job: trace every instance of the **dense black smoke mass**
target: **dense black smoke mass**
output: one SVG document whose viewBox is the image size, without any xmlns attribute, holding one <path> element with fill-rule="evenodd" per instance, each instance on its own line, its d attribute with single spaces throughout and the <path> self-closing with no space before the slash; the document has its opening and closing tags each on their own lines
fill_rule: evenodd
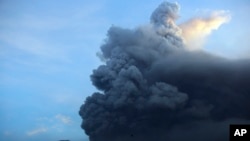
<svg viewBox="0 0 250 141">
<path fill-rule="evenodd" d="M 174 23 L 178 16 L 179 6 L 174 3 L 163 2 L 152 14 L 150 24 L 132 30 L 113 26 L 109 30 L 105 42 L 101 47 L 102 54 L 106 61 L 105 64 L 100 66 L 94 70 L 91 76 L 92 83 L 100 90 L 87 98 L 85 102 L 81 107 L 79 113 L 83 120 L 81 126 L 89 137 L 91 141 L 202 141 L 229 141 L 229 124 L 244 123 L 250 123 L 250 60 L 230 60 L 209 54 L 203 51 L 188 51 L 185 47 L 181 34 L 181 29 Z"/>
</svg>

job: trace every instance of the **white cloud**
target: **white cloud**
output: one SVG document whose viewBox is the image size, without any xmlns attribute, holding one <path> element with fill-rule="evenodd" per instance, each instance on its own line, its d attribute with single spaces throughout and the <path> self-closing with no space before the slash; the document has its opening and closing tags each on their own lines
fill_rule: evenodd
<svg viewBox="0 0 250 141">
<path fill-rule="evenodd" d="M 4 131 L 3 134 L 6 136 L 10 136 L 11 134 L 12 133 L 8 131 Z"/>
<path fill-rule="evenodd" d="M 4 45 L 8 45 L 11 47 L 13 47 L 18 50 L 21 51 L 27 55 L 32 55 L 37 57 L 41 57 L 46 59 L 54 59 L 66 61 L 69 61 L 67 51 L 60 48 L 50 43 L 44 39 L 39 36 L 31 35 L 33 34 L 21 31 L 2 31 L 4 32 L 0 33 L 0 41 L 1 41 L 6 44 Z M 7 49 L 9 47 L 8 46 L 6 47 L 4 46 L 3 48 Z M 14 50 L 10 50 L 8 51 L 12 51 Z"/>
<path fill-rule="evenodd" d="M 71 117 L 61 114 L 57 114 L 51 117 L 40 117 L 36 119 L 37 123 L 36 124 L 43 128 L 37 128 L 33 130 L 27 132 L 26 134 L 29 136 L 31 136 L 42 133 L 49 131 L 60 132 L 64 132 L 67 127 L 68 129 L 68 125 L 71 125 L 73 122 L 71 118 Z"/>
<path fill-rule="evenodd" d="M 41 127 L 42 128 L 37 128 L 33 130 L 29 131 L 26 133 L 28 136 L 32 136 L 43 133 L 47 132 L 47 128 Z"/>
<path fill-rule="evenodd" d="M 61 125 L 59 126 L 66 124 L 64 125 L 68 125 L 74 122 L 72 121 L 71 117 L 61 114 L 58 114 L 52 117 L 40 117 L 36 119 L 37 122 L 43 125 L 45 125 L 43 124 L 47 125 L 49 124 L 50 126 L 59 125 Z"/>
<path fill-rule="evenodd" d="M 73 122 L 72 121 L 70 117 L 60 114 L 59 114 L 55 116 L 55 118 L 65 124 L 69 124 Z"/>
</svg>

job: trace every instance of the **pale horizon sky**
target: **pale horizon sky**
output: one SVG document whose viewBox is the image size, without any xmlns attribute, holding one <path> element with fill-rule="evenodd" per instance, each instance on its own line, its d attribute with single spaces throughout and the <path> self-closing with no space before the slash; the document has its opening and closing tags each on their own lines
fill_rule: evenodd
<svg viewBox="0 0 250 141">
<path fill-rule="evenodd" d="M 95 69 L 102 63 L 96 55 L 100 50 L 100 46 L 104 41 L 108 29 L 113 25 L 125 28 L 133 29 L 139 26 L 149 24 L 150 15 L 163 0 L 133 1 L 97 0 L 80 0 L 70 1 L 64 0 L 60 1 L 52 0 L 35 1 L 27 0 L 0 0 L 0 94 L 0 140 L 11 141 L 17 140 L 22 141 L 35 141 L 68 139 L 72 141 L 87 141 L 88 139 L 81 127 L 81 119 L 78 113 L 79 109 L 86 97 L 97 91 L 92 85 L 89 77 L 93 69 Z M 201 11 L 209 11 L 222 10 L 229 11 L 231 18 L 229 22 L 222 25 L 219 29 L 212 32 L 205 41 L 203 49 L 214 54 L 231 59 L 250 58 L 249 35 L 250 31 L 249 27 L 250 23 L 249 15 L 250 9 L 250 0 L 225 0 L 217 1 L 215 0 L 191 1 L 180 0 L 176 1 L 181 7 L 179 14 L 180 18 L 176 21 L 179 24 L 199 15 Z"/>
</svg>

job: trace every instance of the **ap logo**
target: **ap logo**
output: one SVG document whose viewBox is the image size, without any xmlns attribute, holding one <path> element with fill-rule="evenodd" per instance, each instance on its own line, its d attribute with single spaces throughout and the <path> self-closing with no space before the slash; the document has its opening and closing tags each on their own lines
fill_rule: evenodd
<svg viewBox="0 0 250 141">
<path fill-rule="evenodd" d="M 250 125 L 230 125 L 230 141 L 250 141 Z"/>
</svg>

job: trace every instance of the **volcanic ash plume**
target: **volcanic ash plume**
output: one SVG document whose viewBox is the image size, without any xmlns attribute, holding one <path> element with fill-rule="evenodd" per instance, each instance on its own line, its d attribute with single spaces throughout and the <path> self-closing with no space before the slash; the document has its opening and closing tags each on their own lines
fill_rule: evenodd
<svg viewBox="0 0 250 141">
<path fill-rule="evenodd" d="M 87 98 L 85 102 L 81 107 L 79 113 L 83 120 L 81 126 L 89 137 L 91 141 L 191 141 L 197 140 L 212 141 L 224 141 L 228 140 L 228 125 L 231 123 L 249 123 L 250 115 L 249 109 L 250 105 L 249 101 L 250 95 L 250 60 L 239 60 L 231 61 L 202 52 L 191 52 L 185 49 L 179 27 L 175 25 L 175 21 L 178 16 L 179 6 L 175 3 L 164 2 L 155 10 L 151 16 L 151 24 L 143 27 L 139 27 L 133 30 L 116 27 L 111 27 L 108 32 L 108 37 L 104 45 L 101 46 L 102 54 L 106 62 L 93 71 L 91 77 L 92 83 L 102 92 L 97 92 Z"/>
<path fill-rule="evenodd" d="M 231 18 L 229 13 L 230 12 L 221 10 L 219 11 L 214 11 L 212 12 L 208 15 L 200 17 L 193 18 L 190 20 L 186 22 L 179 25 L 181 27 L 182 31 L 182 35 L 184 38 L 186 42 L 186 45 L 190 50 L 201 49 L 204 43 L 206 38 L 213 30 L 217 30 L 221 25 L 228 22 Z"/>
</svg>

